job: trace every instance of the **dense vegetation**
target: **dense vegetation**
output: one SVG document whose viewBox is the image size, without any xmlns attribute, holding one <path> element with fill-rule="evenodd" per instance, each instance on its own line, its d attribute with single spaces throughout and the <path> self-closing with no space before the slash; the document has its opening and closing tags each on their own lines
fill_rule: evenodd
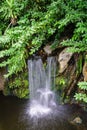
<svg viewBox="0 0 87 130">
<path fill-rule="evenodd" d="M 41 47 L 51 41 L 52 43 L 52 48 L 54 49 L 60 45 L 61 44 L 64 46 L 69 46 L 69 51 L 78 52 L 78 53 L 87 51 L 87 0 L 47 0 L 1 0 L 0 3 L 0 58 L 1 60 L 0 67 L 7 67 L 8 71 L 8 72 L 5 76 L 5 78 L 9 78 L 10 82 L 11 81 L 8 88 L 16 90 L 14 92 L 20 97 L 25 97 L 28 93 L 27 87 L 28 85 L 26 78 L 27 77 L 23 70 L 27 70 L 27 59 L 32 55 Z M 62 40 L 62 42 L 60 42 L 62 37 L 67 40 Z M 78 94 L 77 94 L 76 98 L 79 99 Z M 25 76 L 23 78 L 22 74 L 22 72 Z M 85 85 L 87 88 L 87 83 Z M 87 98 L 87 94 L 86 96 L 86 100 Z M 87 100 L 83 101 L 87 102 Z M 17 89 L 14 88 L 19 88 Z M 81 94 L 80 97 L 82 96 Z"/>
</svg>

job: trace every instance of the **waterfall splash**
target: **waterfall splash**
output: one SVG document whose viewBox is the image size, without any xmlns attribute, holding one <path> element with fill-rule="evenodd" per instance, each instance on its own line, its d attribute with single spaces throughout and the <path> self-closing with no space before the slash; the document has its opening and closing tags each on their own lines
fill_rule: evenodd
<svg viewBox="0 0 87 130">
<path fill-rule="evenodd" d="M 48 66 L 44 67 L 41 59 L 28 60 L 28 64 L 29 76 L 29 82 L 30 98 L 30 104 L 29 113 L 31 117 L 35 117 L 44 116 L 48 114 L 53 112 L 53 108 L 57 107 L 56 106 L 55 97 L 55 93 L 51 90 L 52 88 L 55 84 L 55 80 L 56 66 L 56 62 L 55 57 L 48 57 L 47 61 L 47 65 Z"/>
</svg>

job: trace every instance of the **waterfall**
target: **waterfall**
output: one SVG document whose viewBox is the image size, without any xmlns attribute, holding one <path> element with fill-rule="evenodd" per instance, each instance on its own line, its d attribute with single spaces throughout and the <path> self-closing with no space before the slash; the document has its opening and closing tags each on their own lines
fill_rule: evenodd
<svg viewBox="0 0 87 130">
<path fill-rule="evenodd" d="M 53 107 L 56 107 L 55 97 L 55 93 L 52 91 L 52 87 L 56 86 L 55 85 L 55 81 L 56 65 L 56 61 L 55 57 L 48 57 L 47 60 L 47 64 L 45 68 L 43 64 L 43 63 L 41 59 L 42 58 L 28 60 L 28 64 L 29 76 L 29 83 L 30 99 L 30 106 L 29 113 L 31 117 L 35 116 L 39 116 L 43 115 L 48 114 L 53 111 Z"/>
</svg>

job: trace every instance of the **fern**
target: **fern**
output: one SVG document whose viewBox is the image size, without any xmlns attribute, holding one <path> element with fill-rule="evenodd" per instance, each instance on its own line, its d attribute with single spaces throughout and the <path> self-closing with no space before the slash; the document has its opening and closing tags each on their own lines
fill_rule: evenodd
<svg viewBox="0 0 87 130">
<path fill-rule="evenodd" d="M 74 41 L 70 39 L 69 41 L 69 39 L 60 43 L 64 46 L 68 46 L 69 47 L 68 50 L 70 52 L 79 52 L 77 53 L 83 52 L 87 50 L 87 43 L 84 41 Z"/>
<path fill-rule="evenodd" d="M 76 93 L 74 97 L 75 97 L 76 100 L 82 101 L 86 103 L 87 103 L 87 94 L 80 93 Z"/>
<path fill-rule="evenodd" d="M 83 90 L 87 90 L 87 82 L 79 82 L 78 84 L 79 88 Z"/>
<path fill-rule="evenodd" d="M 75 97 L 76 101 L 77 100 L 83 101 L 87 103 L 87 93 L 85 93 L 84 94 L 84 90 L 86 92 L 87 90 L 87 82 L 79 82 L 78 85 L 79 87 L 82 91 L 82 93 L 76 93 L 74 97 Z"/>
</svg>

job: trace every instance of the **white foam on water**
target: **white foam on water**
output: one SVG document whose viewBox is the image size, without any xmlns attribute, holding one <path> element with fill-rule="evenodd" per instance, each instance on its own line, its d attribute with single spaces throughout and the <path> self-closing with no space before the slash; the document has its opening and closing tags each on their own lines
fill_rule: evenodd
<svg viewBox="0 0 87 130">
<path fill-rule="evenodd" d="M 39 102 L 34 101 L 33 104 L 32 103 L 28 111 L 28 112 L 31 117 L 35 117 L 44 116 L 52 112 L 52 109 L 48 107 L 44 106 L 40 104 L 37 103 Z"/>
</svg>

